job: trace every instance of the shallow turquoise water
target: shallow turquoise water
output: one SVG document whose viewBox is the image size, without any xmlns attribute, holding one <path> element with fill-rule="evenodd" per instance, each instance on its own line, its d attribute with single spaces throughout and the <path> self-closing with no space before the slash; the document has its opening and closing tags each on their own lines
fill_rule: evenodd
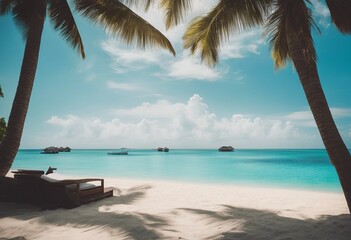
<svg viewBox="0 0 351 240">
<path fill-rule="evenodd" d="M 201 150 L 171 150 L 167 153 L 154 150 L 139 150 L 129 149 L 129 155 L 107 155 L 108 150 L 73 150 L 69 153 L 62 153 L 50 155 L 46 154 L 40 154 L 40 150 L 20 150 L 11 169 L 39 169 L 46 170 L 49 166 L 58 168 L 58 172 L 69 175 L 97 177 L 115 177 L 149 179 L 159 179 L 180 181 L 231 184 L 262 185 L 276 187 L 299 188 L 334 191 L 342 191 L 334 168 L 331 164 L 325 150 L 237 150 L 233 152 L 219 152 L 215 149 Z"/>
</svg>

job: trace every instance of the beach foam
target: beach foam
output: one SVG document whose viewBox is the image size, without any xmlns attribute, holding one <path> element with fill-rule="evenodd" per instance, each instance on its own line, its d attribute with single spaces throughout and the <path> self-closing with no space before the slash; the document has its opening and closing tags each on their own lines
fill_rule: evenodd
<svg viewBox="0 0 351 240">
<path fill-rule="evenodd" d="M 350 239 L 351 233 L 351 222 L 347 207 L 342 193 L 318 192 L 299 190 L 290 190 L 269 188 L 245 187 L 230 185 L 197 184 L 162 181 L 116 179 L 105 179 L 105 186 L 111 186 L 115 187 L 114 197 L 69 210 L 63 209 L 42 211 L 38 208 L 29 205 L 9 203 L 0 203 L 0 238 L 10 239 L 16 237 L 23 237 L 27 239 L 154 239 L 342 239 Z"/>
</svg>

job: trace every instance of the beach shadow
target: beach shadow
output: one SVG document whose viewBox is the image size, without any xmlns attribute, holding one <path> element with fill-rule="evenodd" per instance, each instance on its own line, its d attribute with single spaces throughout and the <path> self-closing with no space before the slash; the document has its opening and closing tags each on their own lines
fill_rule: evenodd
<svg viewBox="0 0 351 240">
<path fill-rule="evenodd" d="M 183 208 L 182 211 L 196 215 L 208 224 L 208 228 L 214 225 L 217 226 L 222 225 L 233 226 L 228 230 L 224 231 L 217 235 L 205 239 L 242 240 L 254 240 L 258 239 L 267 240 L 289 240 L 293 239 L 300 240 L 300 239 L 319 240 L 324 239 L 347 240 L 351 240 L 351 225 L 350 214 L 320 216 L 318 219 L 300 219 L 281 216 L 274 212 L 254 209 L 242 208 L 226 205 L 222 205 L 224 210 L 218 211 L 211 211 L 200 209 L 195 209 Z"/>
<path fill-rule="evenodd" d="M 286 240 L 299 239 L 320 240 L 326 239 L 339 240 L 351 240 L 351 222 L 349 214 L 322 216 L 312 219 L 302 216 L 296 211 L 296 218 L 283 216 L 284 212 L 278 212 L 238 207 L 229 205 L 221 205 L 218 211 L 193 208 L 186 208 L 172 209 L 168 212 L 160 214 L 150 214 L 137 209 L 138 201 L 143 201 L 151 187 L 147 185 L 142 185 L 123 190 L 115 189 L 116 196 L 78 207 L 74 209 L 41 210 L 40 208 L 30 205 L 10 203 L 0 203 L 0 218 L 8 217 L 37 223 L 35 226 L 47 232 L 52 227 L 71 227 L 84 234 L 91 232 L 106 233 L 114 239 L 129 239 L 133 240 L 146 239 L 176 239 L 185 239 L 214 240 L 218 239 L 231 240 Z M 183 231 L 184 227 L 193 229 L 188 233 Z M 21 238 L 12 238 L 24 240 L 26 236 L 22 231 Z M 293 216 L 295 212 L 288 212 L 288 216 Z M 183 219 L 191 219 L 184 223 Z"/>
<path fill-rule="evenodd" d="M 0 240 L 25 240 L 27 239 L 21 236 L 20 237 L 8 238 L 0 238 Z"/>
<path fill-rule="evenodd" d="M 109 232 L 118 239 L 164 239 L 164 236 L 156 229 L 163 228 L 170 226 L 168 220 L 162 217 L 137 211 L 132 209 L 135 202 L 144 199 L 147 190 L 151 188 L 148 184 L 131 188 L 123 191 L 116 189 L 117 196 L 108 198 L 72 209 L 41 210 L 40 208 L 31 205 L 11 203 L 0 203 L 0 218 L 6 217 L 10 217 L 22 220 L 34 220 L 40 223 L 49 224 L 53 226 L 70 226 L 85 232 L 96 229 Z"/>
</svg>

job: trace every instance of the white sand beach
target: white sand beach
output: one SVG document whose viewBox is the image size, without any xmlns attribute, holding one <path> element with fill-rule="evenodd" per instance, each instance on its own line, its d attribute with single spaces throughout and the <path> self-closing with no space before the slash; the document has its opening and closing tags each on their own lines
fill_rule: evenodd
<svg viewBox="0 0 351 240">
<path fill-rule="evenodd" d="M 25 239 L 29 240 L 74 239 L 215 239 L 324 239 L 351 240 L 351 221 L 344 198 L 342 193 L 316 192 L 311 191 L 225 185 L 197 184 L 161 181 L 116 179 L 105 179 L 105 186 L 113 186 L 115 189 L 113 197 L 79 207 L 71 210 L 63 209 L 43 211 L 30 205 L 9 203 L 0 203 L 0 239 Z"/>
</svg>

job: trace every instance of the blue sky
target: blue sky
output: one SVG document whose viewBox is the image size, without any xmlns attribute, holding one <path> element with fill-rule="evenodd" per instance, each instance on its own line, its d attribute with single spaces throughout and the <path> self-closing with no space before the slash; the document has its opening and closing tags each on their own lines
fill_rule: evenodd
<svg viewBox="0 0 351 240">
<path fill-rule="evenodd" d="M 322 148 L 323 145 L 311 114 L 296 72 L 291 65 L 279 71 L 275 71 L 266 40 L 261 35 L 261 29 L 256 29 L 232 36 L 229 42 L 223 45 L 220 56 L 220 62 L 215 68 L 211 69 L 201 64 L 199 58 L 190 56 L 188 51 L 182 49 L 182 36 L 188 21 L 197 15 L 206 12 L 216 0 L 194 1 L 193 11 L 182 24 L 166 32 L 162 22 L 162 13 L 155 7 L 147 13 L 139 12 L 144 17 L 168 37 L 177 51 L 176 58 L 163 49 L 149 48 L 144 51 L 125 44 L 82 17 L 75 15 L 84 44 L 87 56 L 84 62 L 79 56 L 52 27 L 51 23 L 47 21 L 44 29 L 36 78 L 21 144 L 21 148 L 42 148 L 52 145 L 76 148 L 154 148 L 160 146 L 167 146 L 171 148 L 216 148 L 222 145 L 231 145 L 238 148 Z M 324 4 L 314 0 L 314 14 L 323 34 L 314 36 L 318 57 L 318 64 L 321 81 L 336 122 L 346 144 L 351 148 L 351 37 L 340 34 L 331 23 L 329 13 Z M 0 99 L 0 116 L 8 118 L 17 85 L 24 48 L 24 44 L 19 30 L 14 24 L 11 16 L 1 16 L 0 21 L 0 28 L 2 32 L 0 36 L 0 84 L 5 95 L 5 99 Z"/>
</svg>

